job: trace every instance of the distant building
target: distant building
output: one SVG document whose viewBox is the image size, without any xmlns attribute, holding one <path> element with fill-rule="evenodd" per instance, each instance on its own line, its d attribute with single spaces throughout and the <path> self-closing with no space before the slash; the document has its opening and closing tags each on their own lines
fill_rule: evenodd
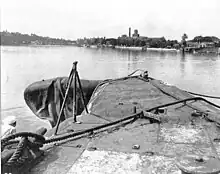
<svg viewBox="0 0 220 174">
<path fill-rule="evenodd" d="M 129 37 L 131 37 L 131 28 L 129 28 Z"/>
<path fill-rule="evenodd" d="M 214 47 L 215 45 L 215 43 L 213 42 L 202 42 L 201 44 L 200 42 L 200 47 L 205 48 L 210 47 Z"/>
<path fill-rule="evenodd" d="M 215 47 L 215 43 L 213 42 L 197 42 L 187 41 L 187 47 L 194 48 L 208 48 Z"/>
<path fill-rule="evenodd" d="M 173 47 L 173 48 L 178 49 L 180 49 L 180 44 L 176 43 L 178 44 L 174 44 Z"/>
<path fill-rule="evenodd" d="M 187 41 L 186 46 L 192 48 L 200 48 L 200 44 L 196 42 Z"/>
<path fill-rule="evenodd" d="M 135 28 L 134 33 L 132 36 L 134 38 L 138 38 L 139 36 L 137 28 L 136 30 Z"/>
<path fill-rule="evenodd" d="M 124 38 L 124 37 L 128 37 L 127 36 L 125 33 L 124 35 L 120 36 Z"/>
<path fill-rule="evenodd" d="M 38 40 L 34 40 L 36 41 L 31 41 L 31 45 L 42 45 L 42 42 Z"/>
</svg>

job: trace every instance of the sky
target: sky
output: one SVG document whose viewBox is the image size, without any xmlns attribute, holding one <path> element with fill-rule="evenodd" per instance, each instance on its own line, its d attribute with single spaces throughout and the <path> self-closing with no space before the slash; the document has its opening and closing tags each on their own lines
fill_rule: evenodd
<svg viewBox="0 0 220 174">
<path fill-rule="evenodd" d="M 163 36 L 168 39 L 175 39 L 180 40 L 183 33 L 185 33 L 191 38 L 198 35 L 207 36 L 216 36 L 220 38 L 220 0 L 1 0 L 1 31 L 6 30 L 12 32 L 18 32 L 30 34 L 34 33 L 38 35 L 58 38 L 73 39 L 88 37 L 117 37 L 123 34 L 128 34 L 128 28 L 131 27 L 132 31 L 137 28 L 141 36 L 156 37 L 161 37 Z"/>
</svg>

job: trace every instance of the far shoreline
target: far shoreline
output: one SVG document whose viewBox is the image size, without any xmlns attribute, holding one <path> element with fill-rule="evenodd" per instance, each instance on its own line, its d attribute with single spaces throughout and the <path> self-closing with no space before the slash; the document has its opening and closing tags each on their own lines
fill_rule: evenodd
<svg viewBox="0 0 220 174">
<path fill-rule="evenodd" d="M 80 46 L 76 44 L 62 45 L 63 44 L 59 45 L 58 44 L 54 45 L 43 45 L 25 44 L 21 44 L 19 45 L 0 45 L 0 47 L 26 47 L 35 48 L 39 47 L 39 48 L 60 47 L 76 47 L 83 48 L 88 49 L 86 48 L 97 49 L 104 49 L 106 48 L 120 50 L 134 51 L 143 52 L 164 52 L 177 53 L 181 53 L 181 51 L 180 49 L 168 48 L 154 48 L 138 47 L 134 47 L 118 46 L 118 45 L 113 48 L 111 47 L 99 47 L 96 45 L 91 45 L 90 47 L 84 46 Z M 216 50 L 215 51 L 211 50 L 209 50 L 211 48 L 205 48 L 208 50 L 203 51 L 190 52 L 186 52 L 184 53 L 193 54 L 204 54 L 202 55 L 211 54 L 215 54 L 220 55 L 220 48 L 216 48 Z"/>
<path fill-rule="evenodd" d="M 37 45 L 27 44 L 24 44 L 20 45 L 0 45 L 1 46 L 9 46 L 20 47 L 24 46 L 29 47 L 47 47 L 51 46 L 56 47 L 66 46 L 77 47 L 77 45 L 57 45 L 59 44 L 55 45 Z"/>
</svg>

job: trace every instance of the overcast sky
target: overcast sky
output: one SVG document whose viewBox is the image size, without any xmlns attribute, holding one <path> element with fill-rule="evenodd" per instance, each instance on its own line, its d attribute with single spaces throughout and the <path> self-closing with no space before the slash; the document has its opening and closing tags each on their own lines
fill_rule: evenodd
<svg viewBox="0 0 220 174">
<path fill-rule="evenodd" d="M 168 39 L 175 39 L 180 40 L 181 36 L 184 32 L 188 34 L 189 38 L 192 38 L 197 35 L 207 35 L 220 37 L 220 0 L 1 0 L 1 30 L 16 31 L 29 34 L 34 33 L 45 36 L 74 39 L 82 37 L 96 37 L 100 36 L 113 37 L 117 37 L 123 34 L 128 34 L 128 28 L 138 29 L 141 36 L 157 37 L 164 36 Z"/>
</svg>

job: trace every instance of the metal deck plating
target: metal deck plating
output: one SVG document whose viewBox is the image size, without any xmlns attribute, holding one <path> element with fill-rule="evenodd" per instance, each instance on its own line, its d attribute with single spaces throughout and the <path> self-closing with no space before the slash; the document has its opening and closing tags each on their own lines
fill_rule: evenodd
<svg viewBox="0 0 220 174">
<path fill-rule="evenodd" d="M 75 173 L 171 173 L 182 173 L 177 164 L 182 156 L 191 155 L 205 159 L 213 159 L 218 164 L 220 164 L 220 130 L 218 125 L 220 118 L 220 111 L 212 106 L 202 101 L 191 101 L 162 108 L 162 113 L 152 109 L 152 113 L 145 112 L 145 118 L 133 118 L 123 121 L 111 126 L 86 133 L 82 135 L 48 145 L 44 146 L 45 155 L 42 161 L 31 170 L 31 173 L 66 173 L 70 174 Z M 73 118 L 68 119 L 61 123 L 57 136 L 92 128 L 118 120 L 134 114 L 134 105 L 137 113 L 161 105 L 176 101 L 193 97 L 193 96 L 173 86 L 166 85 L 160 81 L 151 79 L 147 80 L 139 77 L 127 77 L 117 80 L 107 81 L 98 87 L 92 96 L 88 106 L 89 114 L 84 113 L 76 118 L 82 124 L 75 124 Z M 54 128 L 45 135 L 50 138 L 54 132 Z M 150 117 L 160 118 L 160 122 L 150 120 Z M 202 112 L 202 114 L 194 115 L 195 110 Z M 198 163 L 202 166 L 205 163 Z M 212 169 L 210 164 L 210 171 Z"/>
</svg>

